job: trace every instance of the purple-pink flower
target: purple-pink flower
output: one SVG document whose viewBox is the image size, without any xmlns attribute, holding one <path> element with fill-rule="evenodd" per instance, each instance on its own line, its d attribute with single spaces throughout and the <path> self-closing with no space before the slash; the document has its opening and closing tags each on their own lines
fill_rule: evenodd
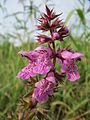
<svg viewBox="0 0 90 120">
<path fill-rule="evenodd" d="M 49 73 L 47 77 L 44 79 L 43 79 L 35 84 L 36 89 L 35 87 L 34 92 L 32 96 L 33 98 L 42 104 L 43 103 L 49 98 L 47 97 L 53 95 L 54 90 L 54 86 L 56 83 L 54 76 L 54 73 L 50 72 L 52 73 Z"/>
<path fill-rule="evenodd" d="M 61 71 L 62 73 L 66 73 L 67 79 L 71 81 L 74 81 L 80 78 L 80 76 L 77 70 L 78 70 L 78 68 L 75 64 L 74 61 L 82 58 L 83 56 L 83 54 L 75 52 L 71 52 L 66 50 L 62 52 L 61 51 L 61 56 L 64 60 L 62 63 L 60 59 L 58 60 L 60 64 L 61 63 L 62 66 Z"/>
<path fill-rule="evenodd" d="M 24 51 L 20 51 L 19 54 L 20 54 L 28 59 L 29 61 L 28 65 L 24 68 L 23 68 L 21 72 L 18 73 L 17 77 L 23 79 L 27 79 L 31 76 L 32 77 L 36 76 L 37 72 L 39 74 L 45 74 L 49 72 L 52 65 L 50 58 L 51 54 L 52 54 L 49 48 L 39 47 L 37 48 L 33 51 L 29 52 Z"/>
<path fill-rule="evenodd" d="M 71 81 L 74 81 L 80 78 L 80 76 L 77 71 L 78 69 L 79 68 L 75 65 L 74 60 L 73 60 L 67 59 L 69 60 L 64 60 L 64 62 L 62 64 L 61 71 L 62 73 L 66 73 L 67 79 Z"/>
</svg>

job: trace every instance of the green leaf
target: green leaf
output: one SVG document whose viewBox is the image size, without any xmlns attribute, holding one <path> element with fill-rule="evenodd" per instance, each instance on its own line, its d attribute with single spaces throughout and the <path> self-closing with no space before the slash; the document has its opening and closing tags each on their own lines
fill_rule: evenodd
<svg viewBox="0 0 90 120">
<path fill-rule="evenodd" d="M 83 11 L 80 9 L 76 9 L 76 11 L 82 23 L 85 25 L 85 17 Z"/>
<path fill-rule="evenodd" d="M 72 114 L 79 109 L 85 105 L 89 100 L 87 97 L 86 99 L 77 104 L 77 106 L 72 110 L 68 112 L 68 115 Z"/>
<path fill-rule="evenodd" d="M 52 106 L 61 105 L 65 107 L 69 110 L 71 110 L 71 108 L 65 103 L 61 101 L 56 101 L 52 103 Z"/>
<path fill-rule="evenodd" d="M 67 17 L 65 21 L 65 23 L 69 23 L 68 22 L 73 14 L 74 14 L 75 10 L 74 8 L 72 11 L 71 10 Z"/>
</svg>

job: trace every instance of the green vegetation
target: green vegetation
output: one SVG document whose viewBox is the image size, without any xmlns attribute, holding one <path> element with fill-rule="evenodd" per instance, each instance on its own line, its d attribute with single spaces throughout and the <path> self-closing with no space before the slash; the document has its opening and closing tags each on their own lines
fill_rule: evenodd
<svg viewBox="0 0 90 120">
<path fill-rule="evenodd" d="M 68 120 L 69 118 L 72 120 L 71 118 L 76 118 L 81 115 L 83 114 L 82 120 L 84 116 L 85 120 L 89 120 L 90 116 L 90 72 L 90 66 L 89 62 L 90 58 L 90 52 L 89 54 L 90 48 L 90 44 L 84 40 L 81 40 L 78 38 L 73 39 L 75 38 L 68 37 L 65 41 L 66 41 L 63 45 L 63 43 L 60 44 L 64 47 L 69 44 L 71 45 L 70 47 L 75 49 L 75 50 L 80 52 L 84 54 L 85 57 L 83 59 L 80 63 L 79 66 L 79 72 L 81 76 L 81 78 L 77 81 L 73 82 L 67 81 L 69 80 L 64 80 L 64 83 L 60 86 L 59 90 L 60 91 L 55 93 L 55 97 L 51 100 L 49 100 L 50 104 L 50 106 L 48 106 L 48 102 L 47 102 L 43 105 L 45 108 L 49 107 L 50 111 L 51 112 L 47 115 L 48 119 L 53 120 Z M 22 45 L 22 47 L 15 48 L 14 46 L 8 43 L 8 41 L 7 41 L 2 45 L 0 47 L 0 120 L 3 120 L 7 118 L 9 120 L 17 120 L 17 118 L 14 118 L 17 116 L 17 112 L 16 110 L 18 102 L 18 101 L 24 92 L 24 87 L 25 81 L 19 80 L 16 77 L 17 73 L 23 68 L 27 61 L 24 58 L 24 61 L 20 55 L 18 55 L 18 51 L 23 50 L 21 49 L 26 50 L 28 51 L 33 49 L 38 45 L 35 43 L 31 43 L 27 42 L 27 43 Z M 76 120 L 80 120 L 80 118 L 78 119 L 74 119 Z M 59 45 L 58 43 L 55 44 Z M 85 113 L 85 117 L 84 115 Z"/>
<path fill-rule="evenodd" d="M 72 34 L 75 29 L 78 34 L 82 28 L 82 33 L 79 37 L 70 35 L 71 36 L 66 39 L 65 38 L 65 42 L 60 44 L 56 41 L 57 46 L 61 46 L 65 47 L 69 45 L 70 45 L 70 47 L 79 52 L 84 54 L 84 57 L 80 63 L 78 62 L 80 77 L 81 75 L 80 79 L 74 82 L 70 82 L 69 80 L 65 79 L 58 89 L 60 89 L 54 95 L 55 97 L 51 99 L 47 102 L 43 104 L 43 108 L 49 109 L 51 111 L 47 114 L 45 114 L 46 118 L 42 120 L 90 120 L 90 40 L 90 31 L 89 33 L 90 25 L 90 20 L 88 20 L 84 17 L 90 13 L 90 6 L 85 12 L 85 0 L 78 0 L 80 3 L 81 7 L 79 8 L 75 8 L 68 14 L 65 22 L 68 23 L 73 14 L 76 15 L 75 22 L 74 20 L 75 23 L 71 25 L 71 30 Z M 18 72 L 26 65 L 27 61 L 27 60 L 18 55 L 18 51 L 23 50 L 29 51 L 35 48 L 36 48 L 37 44 L 38 43 L 28 42 L 24 44 L 20 47 L 15 47 L 11 44 L 9 44 L 8 39 L 9 38 L 22 40 L 22 36 L 23 35 L 19 34 L 19 30 L 24 30 L 24 33 L 27 37 L 28 40 L 30 38 L 28 37 L 33 30 L 29 32 L 29 28 L 27 28 L 27 23 L 32 20 L 33 16 L 35 19 L 38 15 L 39 11 L 38 7 L 34 5 L 33 0 L 27 0 L 30 1 L 30 5 L 27 6 L 28 9 L 23 9 L 23 14 L 25 16 L 27 12 L 28 18 L 27 20 L 21 20 L 18 16 L 19 13 L 15 13 L 10 16 L 14 16 L 16 20 L 16 29 L 14 25 L 13 27 L 15 28 L 16 33 L 11 32 L 13 33 L 2 35 L 0 32 L 0 37 L 6 40 L 5 41 L 2 46 L 1 44 L 0 47 L 0 120 L 18 120 L 18 115 L 17 108 L 18 102 L 25 92 L 25 86 L 26 82 L 22 80 L 17 79 L 16 77 Z M 4 11 L 3 4 L 2 7 L 0 2 L 0 10 L 1 8 L 3 12 Z M 5 19 L 11 15 L 8 15 L 4 13 L 2 13 L 6 16 Z M 40 118 L 38 119 L 32 119 L 35 120 L 41 120 Z M 25 4 L 24 6 L 23 4 L 23 8 L 26 8 Z M 3 2 L 8 1 L 6 0 L 2 0 Z M 59 70 L 60 66 L 57 65 Z M 47 0 L 45 1 L 49 1 L 51 0 Z"/>
<path fill-rule="evenodd" d="M 28 43 L 23 45 L 19 48 L 15 48 L 14 46 L 9 44 L 7 40 L 3 45 L 0 46 L 0 120 L 4 119 L 9 112 L 10 112 L 11 115 L 11 111 L 12 112 L 16 110 L 17 106 L 18 99 L 20 95 L 23 91 L 23 81 L 17 79 L 16 76 L 18 72 L 19 72 L 22 67 L 24 67 L 25 61 L 25 60 L 23 61 L 21 57 L 21 56 L 18 55 L 18 51 L 22 50 L 20 49 L 28 50 L 33 49 L 36 44 L 28 44 Z"/>
</svg>

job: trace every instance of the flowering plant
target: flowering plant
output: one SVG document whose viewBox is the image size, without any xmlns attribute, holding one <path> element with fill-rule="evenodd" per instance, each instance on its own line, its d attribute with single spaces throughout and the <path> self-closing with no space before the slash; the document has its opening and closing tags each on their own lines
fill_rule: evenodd
<svg viewBox="0 0 90 120">
<path fill-rule="evenodd" d="M 30 99 L 29 104 L 30 111 L 34 111 L 38 102 L 41 104 L 42 104 L 50 97 L 54 95 L 55 90 L 59 84 L 63 81 L 63 78 L 67 77 L 68 80 L 73 81 L 74 81 L 80 78 L 80 76 L 78 72 L 78 68 L 76 64 L 75 66 L 75 62 L 79 60 L 83 57 L 83 54 L 76 52 L 68 47 L 64 48 L 59 47 L 59 48 L 56 49 L 55 42 L 57 40 L 61 42 L 63 42 L 65 37 L 66 37 L 69 35 L 69 31 L 67 25 L 66 27 L 62 21 L 63 20 L 59 20 L 59 16 L 62 14 L 57 14 L 52 10 L 54 9 L 50 10 L 46 5 L 46 13 L 42 14 L 41 18 L 37 21 L 39 21 L 39 25 L 37 26 L 38 30 L 40 30 L 44 32 L 48 31 L 50 32 L 50 36 L 45 35 L 43 34 L 39 34 L 37 37 L 38 42 L 40 45 L 40 46 L 35 49 L 35 50 L 28 52 L 24 51 L 20 51 L 19 54 L 20 54 L 28 59 L 28 63 L 27 66 L 22 69 L 21 72 L 19 72 L 17 76 L 18 78 L 26 80 L 30 78 L 30 79 L 29 83 L 32 84 L 33 90 L 34 88 L 32 95 L 30 95 Z M 56 62 L 58 62 L 61 66 L 61 67 L 60 71 L 57 71 L 56 66 Z M 47 43 L 47 47 L 45 47 L 41 46 L 41 44 L 45 44 L 43 43 Z M 40 80 L 37 74 L 38 74 L 42 75 L 42 79 Z M 36 81 L 35 79 L 36 77 Z M 43 110 L 44 112 L 44 109 Z"/>
</svg>

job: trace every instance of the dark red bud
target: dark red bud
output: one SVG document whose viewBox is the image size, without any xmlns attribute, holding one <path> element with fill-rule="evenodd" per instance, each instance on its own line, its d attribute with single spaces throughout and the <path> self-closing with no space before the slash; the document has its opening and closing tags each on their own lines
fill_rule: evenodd
<svg viewBox="0 0 90 120">
<path fill-rule="evenodd" d="M 43 34 L 36 36 L 39 38 L 37 39 L 40 44 L 42 44 L 48 42 L 49 41 L 50 43 L 52 39 L 49 37 L 45 35 L 41 35 Z"/>
<path fill-rule="evenodd" d="M 58 31 L 59 33 L 62 38 L 68 36 L 69 32 L 67 25 L 66 27 L 60 27 L 62 28 Z"/>
<path fill-rule="evenodd" d="M 44 25 L 47 24 L 47 20 L 43 19 L 45 20 L 42 20 L 42 24 Z"/>
<path fill-rule="evenodd" d="M 69 31 L 69 30 L 67 26 L 65 27 L 65 31 L 68 35 Z"/>
</svg>

